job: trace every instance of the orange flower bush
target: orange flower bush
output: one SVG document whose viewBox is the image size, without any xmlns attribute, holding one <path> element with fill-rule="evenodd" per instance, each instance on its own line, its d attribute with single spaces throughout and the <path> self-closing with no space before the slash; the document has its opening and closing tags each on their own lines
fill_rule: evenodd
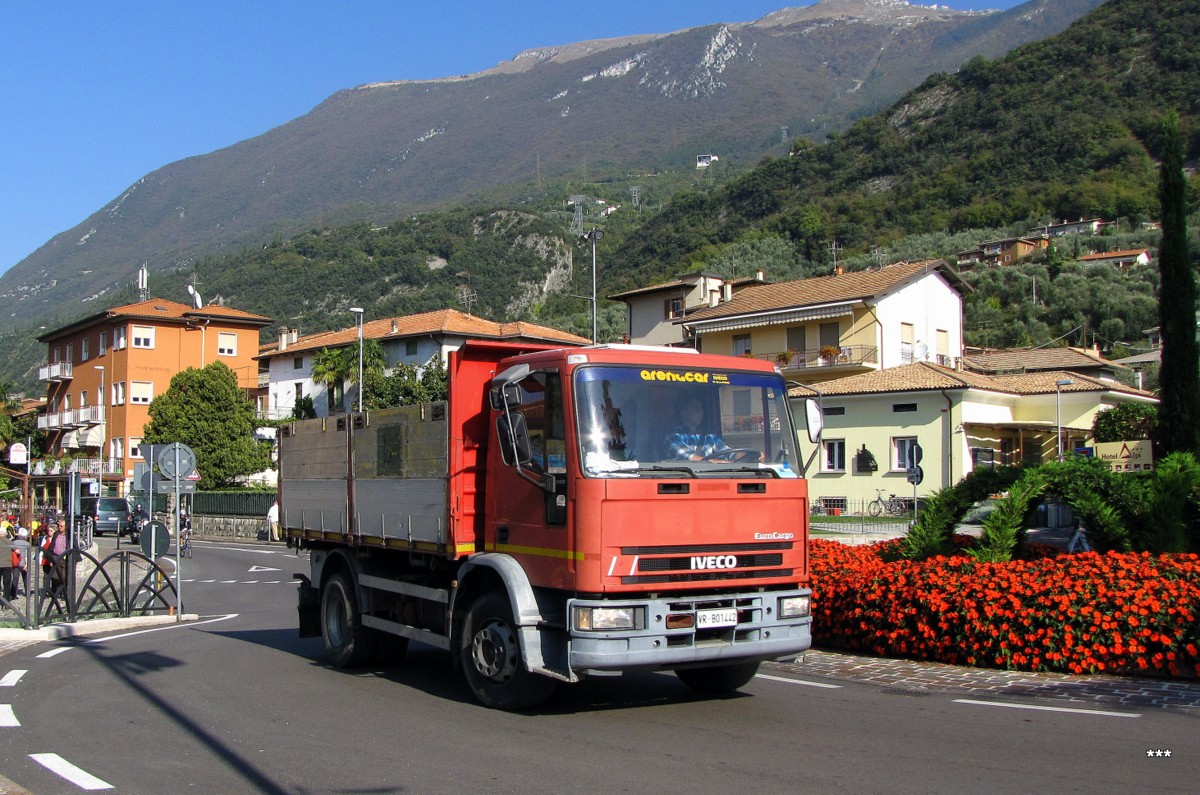
<svg viewBox="0 0 1200 795">
<path fill-rule="evenodd" d="M 1194 554 L 1104 553 L 1063 555 L 1037 548 L 1034 559 L 985 564 L 963 554 L 918 561 L 898 560 L 898 540 L 857 548 L 826 540 L 811 540 L 809 548 L 813 581 L 814 643 L 820 646 L 956 664 L 1023 670 L 1189 677 L 1200 677 L 1200 557 Z M 955 541 L 960 550 L 970 542 L 961 537 Z"/>
</svg>

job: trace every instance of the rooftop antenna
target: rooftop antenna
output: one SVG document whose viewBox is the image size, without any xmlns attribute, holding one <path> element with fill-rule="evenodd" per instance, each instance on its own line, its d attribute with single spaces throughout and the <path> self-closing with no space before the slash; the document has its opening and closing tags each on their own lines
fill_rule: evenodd
<svg viewBox="0 0 1200 795">
<path fill-rule="evenodd" d="M 629 188 L 632 203 L 635 208 L 640 208 L 640 200 L 641 186 L 637 185 L 631 185 Z"/>
<path fill-rule="evenodd" d="M 147 264 L 143 263 L 138 270 L 137 285 L 139 292 L 140 301 L 144 302 L 148 300 L 148 271 Z"/>
<path fill-rule="evenodd" d="M 458 286 L 458 300 L 460 305 L 464 306 L 467 314 L 470 315 L 472 311 L 472 307 L 477 301 L 477 293 L 470 284 L 470 271 L 463 271 L 458 274 L 459 277 L 465 276 L 467 280 L 467 284 Z"/>
<path fill-rule="evenodd" d="M 786 144 L 788 143 L 790 131 L 790 127 L 786 125 L 781 125 L 780 129 L 781 133 L 781 143 Z"/>
</svg>

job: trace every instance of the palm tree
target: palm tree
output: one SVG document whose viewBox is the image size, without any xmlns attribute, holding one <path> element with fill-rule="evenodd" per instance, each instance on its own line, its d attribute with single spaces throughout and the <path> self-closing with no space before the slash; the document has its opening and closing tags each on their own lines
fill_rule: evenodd
<svg viewBox="0 0 1200 795">
<path fill-rule="evenodd" d="M 339 406 L 344 410 L 345 386 L 346 381 L 357 377 L 357 349 L 352 350 L 345 347 L 339 348 L 323 348 L 314 355 L 311 375 L 312 381 L 327 386 L 328 408 L 331 412 Z"/>
</svg>

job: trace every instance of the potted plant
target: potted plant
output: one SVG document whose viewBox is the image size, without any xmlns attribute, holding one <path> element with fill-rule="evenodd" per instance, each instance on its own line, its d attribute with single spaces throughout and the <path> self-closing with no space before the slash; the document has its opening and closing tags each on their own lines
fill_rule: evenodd
<svg viewBox="0 0 1200 795">
<path fill-rule="evenodd" d="M 775 358 L 776 362 L 781 368 L 785 368 L 789 367 L 798 355 L 798 352 L 793 350 L 787 350 L 776 353 Z"/>
<path fill-rule="evenodd" d="M 829 364 L 835 362 L 840 353 L 840 347 L 833 345 L 823 345 L 819 351 L 819 355 L 822 360 Z"/>
</svg>

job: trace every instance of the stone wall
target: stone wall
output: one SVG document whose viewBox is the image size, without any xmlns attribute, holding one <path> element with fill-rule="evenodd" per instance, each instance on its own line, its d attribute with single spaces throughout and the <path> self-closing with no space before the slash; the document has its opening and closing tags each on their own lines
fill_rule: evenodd
<svg viewBox="0 0 1200 795">
<path fill-rule="evenodd" d="M 208 539 L 255 540 L 266 541 L 269 537 L 269 527 L 266 519 L 259 517 L 249 518 L 243 517 L 203 516 L 197 515 L 192 518 L 194 537 Z"/>
</svg>

